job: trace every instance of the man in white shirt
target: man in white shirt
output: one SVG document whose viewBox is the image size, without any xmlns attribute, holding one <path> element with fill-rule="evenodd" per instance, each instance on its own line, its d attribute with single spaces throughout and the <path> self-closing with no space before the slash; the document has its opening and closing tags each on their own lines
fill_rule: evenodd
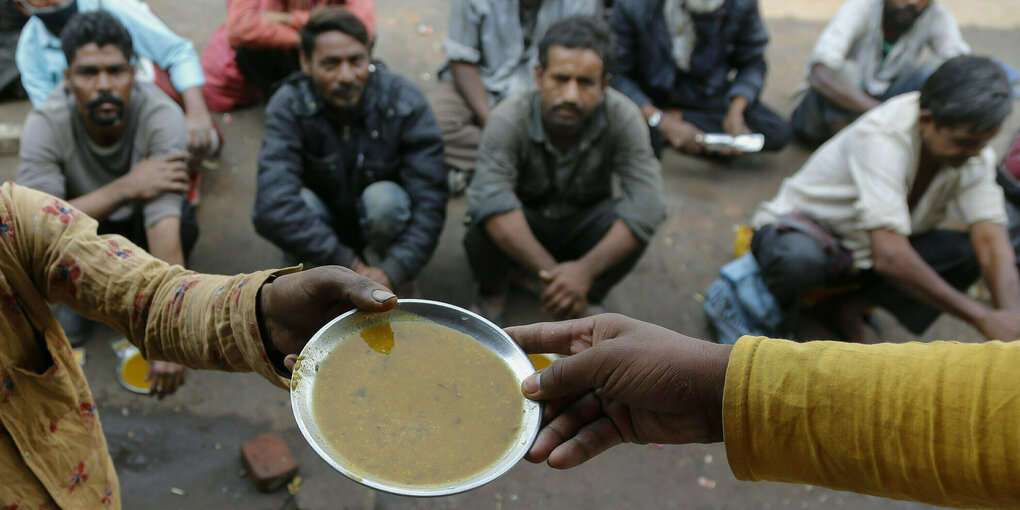
<svg viewBox="0 0 1020 510">
<path fill-rule="evenodd" d="M 800 97 L 791 119 L 795 134 L 812 143 L 822 143 L 856 118 L 889 98 L 908 92 L 919 90 L 924 81 L 943 60 L 971 52 L 963 38 L 955 19 L 949 9 L 936 0 L 848 0 L 838 11 L 820 36 L 812 52 L 807 70 L 807 88 Z M 927 47 L 935 57 L 924 61 L 921 55 Z"/>
<path fill-rule="evenodd" d="M 864 321 L 864 312 L 875 305 L 888 309 L 908 329 L 919 334 L 943 311 L 967 321 L 988 338 L 1011 339 L 1020 337 L 1020 287 L 1014 251 L 1007 237 L 1003 192 L 995 183 L 995 154 L 987 145 L 1012 109 L 1011 85 L 998 64 L 986 58 L 963 56 L 947 60 L 924 84 L 920 92 L 903 94 L 870 111 L 822 146 L 795 175 L 785 180 L 776 198 L 760 206 L 752 222 L 756 230 L 752 247 L 767 287 L 784 310 L 794 311 L 810 290 L 838 286 L 855 290 L 839 293 L 819 306 L 847 339 L 866 342 L 880 341 L 877 331 Z M 994 297 L 994 308 L 974 300 L 963 292 L 982 274 Z M 938 228 L 951 212 L 969 228 L 966 232 Z"/>
</svg>

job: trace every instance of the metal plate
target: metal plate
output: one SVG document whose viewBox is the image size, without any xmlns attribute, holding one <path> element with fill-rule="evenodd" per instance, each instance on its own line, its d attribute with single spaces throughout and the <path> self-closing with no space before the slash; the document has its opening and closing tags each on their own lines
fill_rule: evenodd
<svg viewBox="0 0 1020 510">
<path fill-rule="evenodd" d="M 439 486 L 412 486 L 374 478 L 347 465 L 339 454 L 320 435 L 313 412 L 313 397 L 316 381 L 316 366 L 339 344 L 364 328 L 385 322 L 423 318 L 468 335 L 481 343 L 505 362 L 519 382 L 534 372 L 533 366 L 521 348 L 500 328 L 476 314 L 449 304 L 427 300 L 406 299 L 399 301 L 396 309 L 378 314 L 350 311 L 336 318 L 321 328 L 305 346 L 291 386 L 291 401 L 296 421 L 305 439 L 321 458 L 350 479 L 372 488 L 400 495 L 415 496 L 439 496 L 453 494 L 480 486 L 498 477 L 510 469 L 522 458 L 537 436 L 541 420 L 541 406 L 521 395 L 523 412 L 520 432 L 512 447 L 487 470 L 466 479 Z M 360 342 L 360 336 L 352 339 Z"/>
</svg>

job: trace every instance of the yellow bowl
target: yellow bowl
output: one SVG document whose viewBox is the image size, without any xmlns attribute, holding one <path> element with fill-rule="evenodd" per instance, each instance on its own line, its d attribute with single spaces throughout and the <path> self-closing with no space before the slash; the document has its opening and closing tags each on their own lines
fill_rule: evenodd
<svg viewBox="0 0 1020 510">
<path fill-rule="evenodd" d="M 142 356 L 138 350 L 132 346 L 124 354 L 119 365 L 118 372 L 118 378 L 121 384 L 130 391 L 141 394 L 148 394 L 150 391 L 150 382 L 145 380 L 148 370 L 148 363 Z"/>
</svg>

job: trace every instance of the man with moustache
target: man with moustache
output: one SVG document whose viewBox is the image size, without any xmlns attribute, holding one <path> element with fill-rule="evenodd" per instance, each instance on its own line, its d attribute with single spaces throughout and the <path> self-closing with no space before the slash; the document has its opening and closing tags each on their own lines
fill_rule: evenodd
<svg viewBox="0 0 1020 510">
<path fill-rule="evenodd" d="M 16 182 L 68 200 L 70 204 L 99 221 L 99 232 L 120 234 L 170 264 L 183 265 L 198 236 L 198 228 L 191 206 L 181 196 L 188 188 L 185 160 L 187 143 L 184 117 L 179 107 L 154 85 L 136 82 L 131 37 L 122 24 L 106 11 L 96 11 L 74 16 L 62 33 L 61 43 L 68 64 L 64 72 L 64 83 L 27 116 L 24 126 Z M 161 397 L 173 392 L 184 381 L 183 367 L 155 362 L 150 365 L 153 393 Z M 83 342 L 93 324 L 66 307 L 59 307 L 56 314 L 73 344 Z"/>
<path fill-rule="evenodd" d="M 638 107 L 621 93 L 608 88 L 612 54 L 611 35 L 606 24 L 593 17 L 568 17 L 550 26 L 538 48 L 539 63 L 533 71 L 537 90 L 522 92 L 503 101 L 492 113 L 483 133 L 476 175 L 467 189 L 469 227 L 464 243 L 478 287 L 474 308 L 499 323 L 506 304 L 509 276 L 515 265 L 540 278 L 544 285 L 540 297 L 544 309 L 558 318 L 574 318 L 598 310 L 608 291 L 634 267 L 666 212 L 660 164 L 653 154 L 646 125 Z M 613 197 L 613 174 L 618 176 L 622 195 Z"/>
<path fill-rule="evenodd" d="M 342 7 L 330 6 L 314 9 L 301 31 L 301 75 L 293 77 L 283 84 L 267 105 L 263 145 L 258 158 L 257 189 L 253 217 L 256 230 L 283 250 L 291 260 L 316 265 L 343 265 L 389 288 L 409 293 L 409 285 L 434 252 L 443 225 L 448 194 L 444 169 L 442 137 L 424 96 L 412 83 L 371 60 L 371 45 L 367 28 L 353 13 Z"/>
<path fill-rule="evenodd" d="M 888 310 L 912 333 L 921 334 L 943 311 L 964 320 L 989 339 L 1020 339 L 1020 287 L 1015 254 L 1006 231 L 1007 217 L 1002 189 L 996 184 L 995 155 L 988 145 L 1012 110 L 1012 89 L 1000 65 L 987 58 L 960 56 L 946 61 L 925 82 L 920 91 L 896 96 L 870 111 L 825 143 L 798 172 L 784 182 L 775 198 L 761 205 L 751 222 L 756 229 L 751 246 L 768 290 L 784 310 L 794 312 L 808 292 L 822 290 L 831 296 L 816 306 L 847 340 L 874 344 L 882 337 L 864 318 L 876 305 Z M 987 304 L 967 296 L 966 291 L 981 275 L 987 283 L 994 302 Z M 966 230 L 950 229 L 943 225 L 950 218 L 967 226 Z"/>
<path fill-rule="evenodd" d="M 136 68 L 140 76 L 155 83 L 183 106 L 186 121 L 187 147 L 193 156 L 205 156 L 218 153 L 220 139 L 202 94 L 204 79 L 199 59 L 192 43 L 173 32 L 150 10 L 148 5 L 138 0 L 16 0 L 17 4 L 30 18 L 20 35 L 16 55 L 16 61 L 25 90 L 34 106 L 39 106 L 60 83 L 66 66 L 60 42 L 61 33 L 67 22 L 76 14 L 101 10 L 111 13 L 125 26 L 133 40 L 133 48 L 139 56 L 146 58 Z"/>
<path fill-rule="evenodd" d="M 920 89 L 924 81 L 943 60 L 970 53 L 970 48 L 963 39 L 955 19 L 949 9 L 937 0 L 848 0 L 838 11 L 816 42 L 807 67 L 807 85 L 798 99 L 791 121 L 796 135 L 811 143 L 823 142 L 858 117 L 891 97 Z M 935 56 L 929 60 L 922 59 L 922 54 L 927 47 Z"/>
<path fill-rule="evenodd" d="M 537 62 L 537 45 L 554 22 L 572 15 L 601 15 L 603 0 L 452 0 L 450 4 L 449 35 L 442 47 L 446 60 L 438 72 L 438 84 L 431 99 L 444 138 L 451 191 L 461 194 L 473 175 L 481 134 L 493 107 L 505 98 L 531 87 L 533 69 Z"/>
</svg>

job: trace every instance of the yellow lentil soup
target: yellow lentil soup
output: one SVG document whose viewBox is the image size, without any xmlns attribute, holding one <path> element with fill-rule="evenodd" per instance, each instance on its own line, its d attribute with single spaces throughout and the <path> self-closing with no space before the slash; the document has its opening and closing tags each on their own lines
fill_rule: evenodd
<svg viewBox="0 0 1020 510">
<path fill-rule="evenodd" d="M 351 470 L 370 477 L 413 486 L 437 486 L 470 478 L 495 464 L 514 444 L 522 427 L 523 399 L 516 377 L 497 355 L 467 335 L 434 323 L 422 321 L 400 321 L 380 324 L 344 339 L 319 365 L 312 397 L 315 420 L 320 434 Z"/>
</svg>

